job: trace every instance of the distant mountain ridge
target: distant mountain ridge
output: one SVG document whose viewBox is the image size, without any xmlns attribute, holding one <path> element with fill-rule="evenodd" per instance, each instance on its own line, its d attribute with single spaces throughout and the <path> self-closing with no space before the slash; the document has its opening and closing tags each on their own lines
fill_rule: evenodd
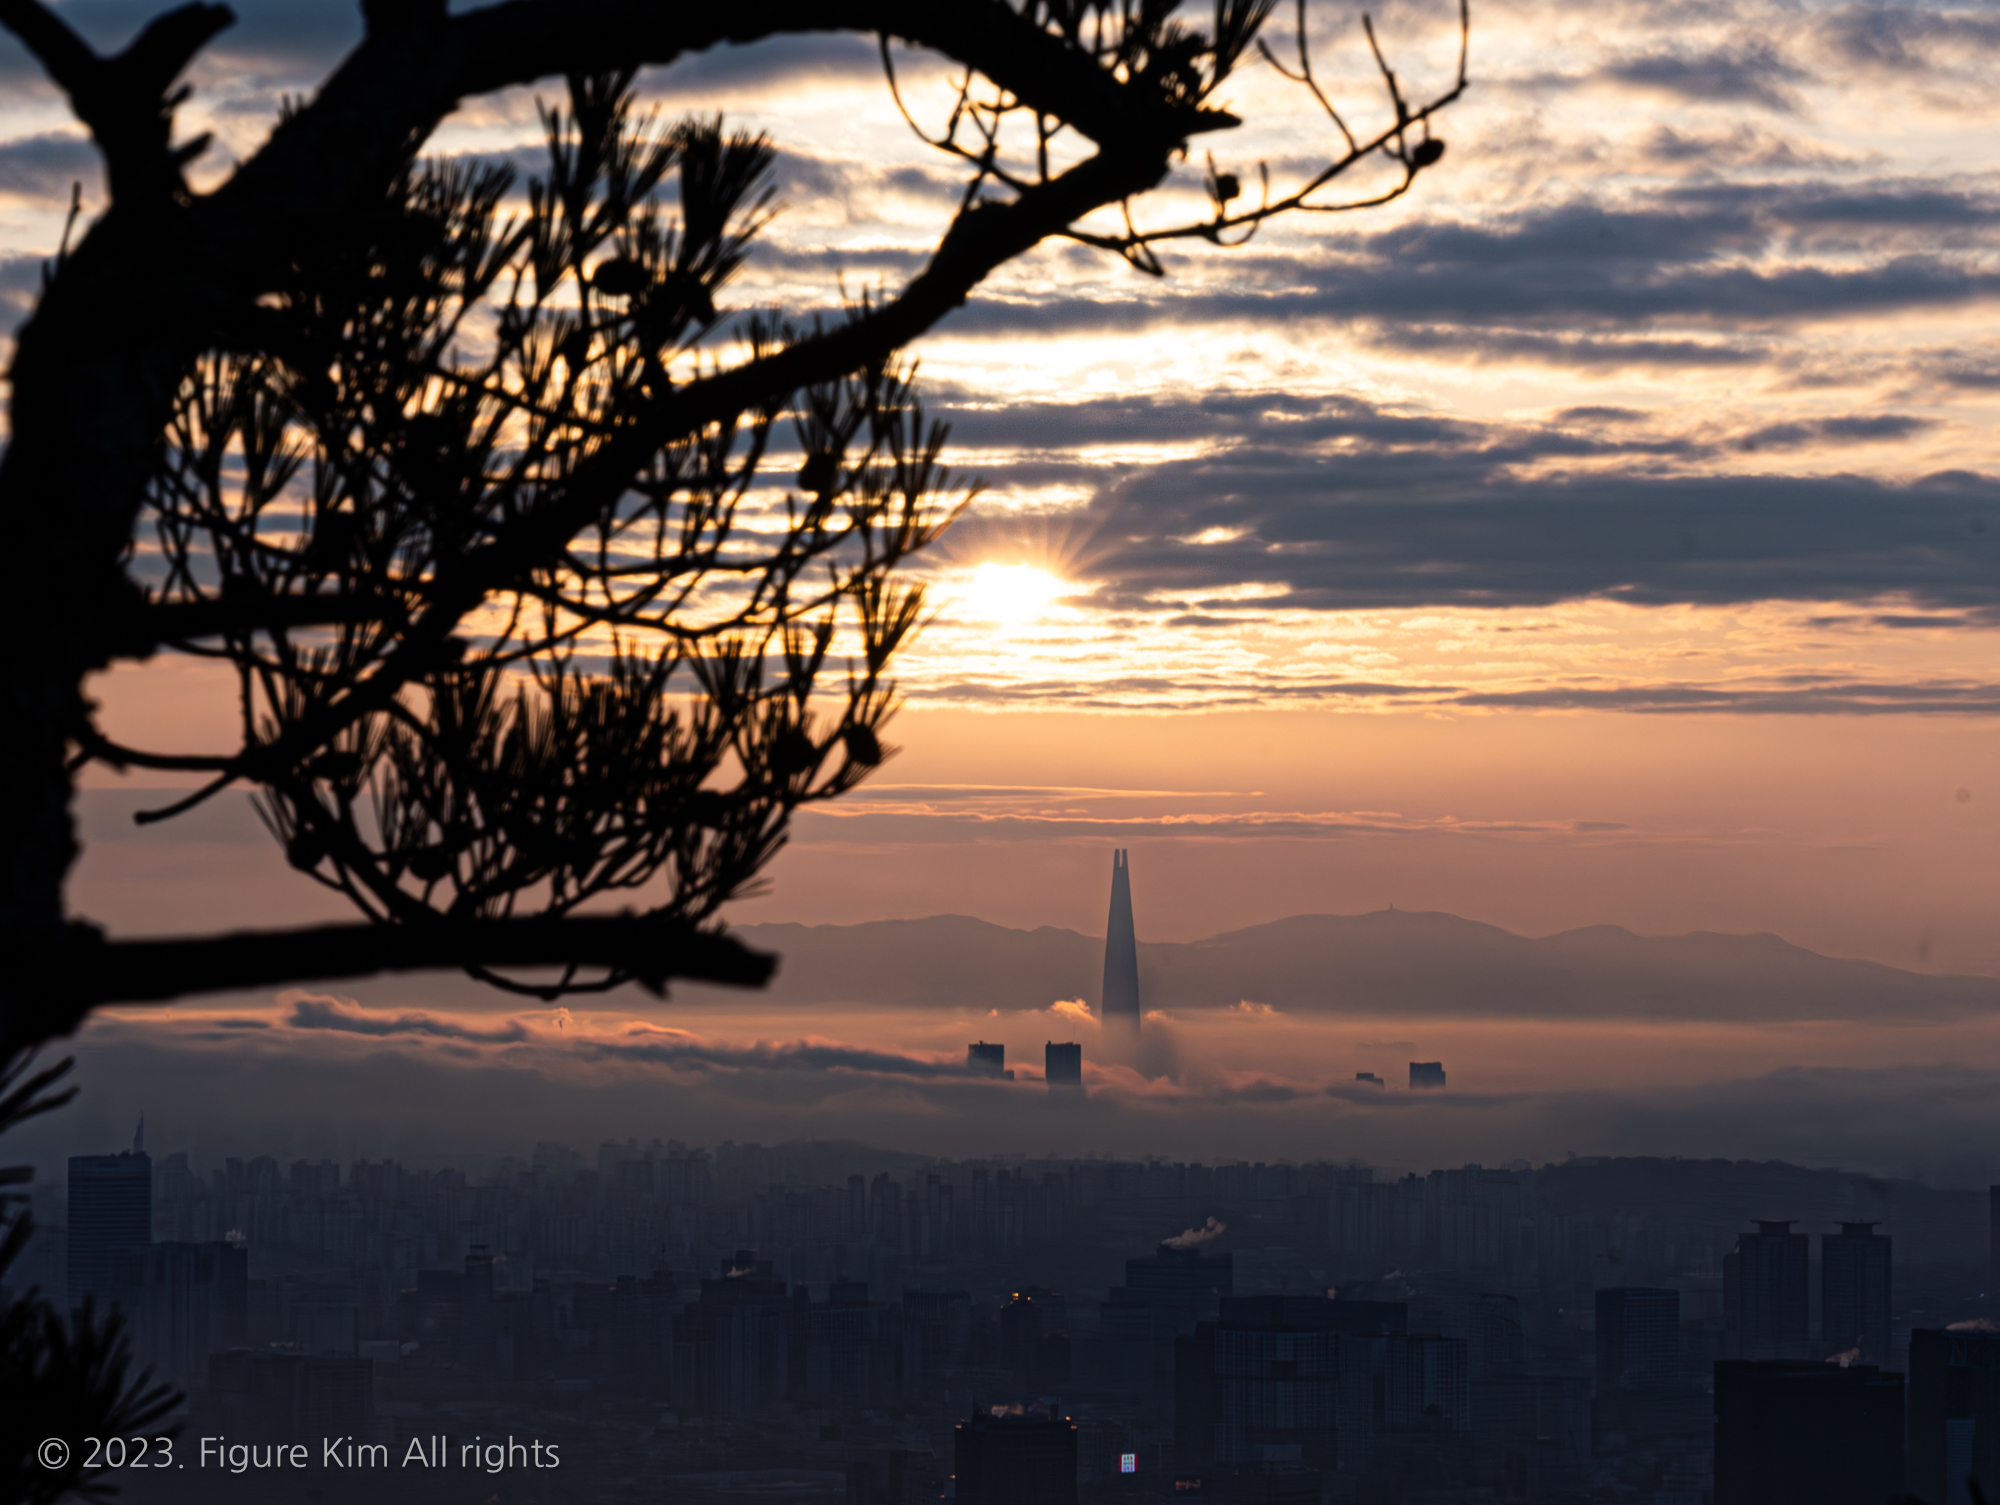
<svg viewBox="0 0 2000 1505">
<path fill-rule="evenodd" d="M 1769 934 L 1695 933 L 1645 937 L 1616 926 L 1598 924 L 1536 939 L 1442 912 L 1386 910 L 1356 915 L 1300 915 L 1187 943 L 1139 943 L 1141 987 L 1145 1007 L 1179 1010 L 1227 1007 L 1245 999 L 1296 1013 L 1569 1018 L 1624 1017 L 1767 1020 L 1960 1017 L 2000 1011 L 2000 978 L 1922 975 L 1867 961 L 1826 957 Z M 844 925 L 750 924 L 732 930 L 746 944 L 782 957 L 769 1002 L 1009 1011 L 1044 1008 L 1057 999 L 1081 997 L 1098 1007 L 1104 941 L 1054 926 L 1020 931 L 962 915 Z"/>
</svg>

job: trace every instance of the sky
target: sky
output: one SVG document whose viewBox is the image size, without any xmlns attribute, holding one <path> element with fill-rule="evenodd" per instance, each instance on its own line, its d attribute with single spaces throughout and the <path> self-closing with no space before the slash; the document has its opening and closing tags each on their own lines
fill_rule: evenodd
<svg viewBox="0 0 2000 1505">
<path fill-rule="evenodd" d="M 1024 257 L 917 345 L 923 391 L 980 497 L 924 562 L 939 615 L 903 659 L 897 757 L 852 799 L 802 817 L 764 892 L 731 908 L 734 923 L 842 924 L 945 913 L 1101 935 L 1112 848 L 1131 849 L 1141 941 L 1189 941 L 1295 914 L 1437 909 L 1535 936 L 1606 923 L 1649 935 L 1771 932 L 1816 951 L 1925 972 L 2000 976 L 1995 871 L 2000 551 L 2000 180 L 1992 119 L 2000 7 L 1619 1 L 1586 7 L 1481 1 L 1473 10 L 1472 89 L 1441 121 L 1446 157 L 1391 207 L 1266 227 L 1247 247 L 1170 250 L 1163 280 L 1072 245 Z M 1530 1009 L 1511 1033 L 1447 1020 L 1293 1024 L 1275 1050 L 1243 1018 L 1159 1020 L 1201 1048 L 1102 1089 L 1104 1149 L 1225 1143 L 1257 1156 L 1506 1159 L 1610 1151 L 1741 1153 L 1979 1178 L 1991 1127 L 1977 1103 L 2000 1065 L 1956 1025 L 1885 1019 L 1742 1035 L 1693 1021 L 1670 1051 L 1607 1015 L 1589 1050 L 1555 1051 Z M 471 1094 L 475 1056 L 542 1073 L 564 1133 L 642 1132 L 647 1112 L 731 1125 L 738 1138 L 844 1131 L 977 1148 L 992 1138 L 991 1089 L 838 1062 L 717 1056 L 701 1072 L 552 1043 L 303 1026 L 296 998 L 217 1003 L 261 1031 L 135 1015 L 93 1025 L 81 1045 L 111 1083 L 171 1079 L 194 1134 L 207 1071 L 440 1072 Z M 689 58 L 640 82 L 667 113 L 717 110 L 774 138 L 783 206 L 731 296 L 808 312 L 908 276 L 948 218 L 961 181 L 897 116 L 869 42 L 819 36 Z M 89 845 L 70 892 L 74 909 L 131 935 L 342 917 L 280 862 L 240 799 L 166 828 L 131 828 L 147 787 L 93 775 L 80 803 Z M 195 183 L 215 184 L 360 35 L 355 7 L 253 0 L 195 66 L 180 133 L 215 132 Z M 93 154 L 33 65 L 0 42 L 0 296 L 9 325 L 26 314 L 77 181 L 87 215 L 104 202 Z M 934 1028 L 854 1001 L 808 1018 L 749 1000 L 619 998 L 579 1030 L 692 1029 L 719 1052 L 805 1041 L 946 1060 L 967 1023 L 943 998 Z M 228 686 L 198 666 L 162 660 L 95 685 L 113 733 L 174 750 L 211 747 L 230 724 Z M 1209 143 L 1223 169 L 1292 182 L 1328 149 L 1328 122 L 1261 64 L 1226 88 L 1245 126 Z M 1452 1100 L 1389 1108 L 1324 1097 L 1364 1038 L 1410 1039 L 1501 1070 Z M 414 1009 L 489 1034 L 512 1005 L 445 978 L 308 990 L 393 1021 Z M 1400 0 L 1374 12 L 1390 56 L 1414 93 L 1444 86 L 1456 51 L 1452 10 Z M 535 90 L 468 103 L 430 148 L 535 163 Z M 1320 76 L 1363 123 L 1382 115 L 1353 8 L 1313 3 L 1309 20 Z M 60 8 L 102 46 L 129 37 L 150 7 L 77 0 Z M 920 122 L 948 103 L 938 68 L 898 59 Z M 610 1073 L 652 1107 L 613 1110 L 579 1086 Z M 1169 208 L 1198 194 L 1198 160 L 1162 191 Z M 1603 1098 L 1606 1057 L 1647 1062 Z M 681 1095 L 664 1111 L 645 1087 L 663 1072 Z"/>
</svg>

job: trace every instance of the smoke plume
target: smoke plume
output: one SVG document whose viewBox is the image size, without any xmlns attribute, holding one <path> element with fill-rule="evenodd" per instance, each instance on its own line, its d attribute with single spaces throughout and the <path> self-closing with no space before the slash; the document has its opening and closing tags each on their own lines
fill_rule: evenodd
<svg viewBox="0 0 2000 1505">
<path fill-rule="evenodd" d="M 1196 1248 L 1226 1232 L 1227 1225 L 1210 1216 L 1203 1227 L 1187 1229 L 1180 1234 L 1163 1241 L 1162 1247 L 1177 1249 Z"/>
</svg>

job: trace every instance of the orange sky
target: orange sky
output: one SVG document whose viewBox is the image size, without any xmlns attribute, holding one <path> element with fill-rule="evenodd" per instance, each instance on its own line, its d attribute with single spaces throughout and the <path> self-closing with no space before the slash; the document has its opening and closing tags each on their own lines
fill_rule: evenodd
<svg viewBox="0 0 2000 1505">
<path fill-rule="evenodd" d="M 1922 970 L 2000 973 L 1994 849 L 2000 815 L 2000 730 L 1981 717 L 1640 716 L 1574 712 L 1343 713 L 1324 710 L 1165 713 L 987 712 L 916 707 L 894 725 L 902 753 L 847 802 L 803 818 L 764 895 L 732 907 L 733 919 L 840 923 L 943 912 L 1101 932 L 1108 849 L 1132 848 L 1141 937 L 1186 940 L 1290 914 L 1398 907 L 1447 910 L 1533 935 L 1602 922 L 1651 933 L 1772 930 L 1813 949 Z M 255 825 L 237 820 L 238 842 L 202 845 L 202 824 L 135 829 L 107 819 L 99 828 L 119 838 L 89 848 L 72 890 L 77 907 L 124 932 L 202 927 L 203 916 L 226 912 L 238 923 L 340 915 L 338 905 L 291 875 Z M 129 710 L 104 689 L 112 730 L 172 745 L 222 683 L 204 670 L 133 675 Z"/>
<path fill-rule="evenodd" d="M 1997 687 L 2000 369 L 2000 163 L 1990 126 L 1999 52 L 1962 9 L 1917 0 L 1892 39 L 1865 6 L 1480 3 L 1471 94 L 1446 123 L 1451 151 L 1411 197 L 1369 218 L 1277 226 L 1241 252 L 1178 252 L 1158 283 L 1073 246 L 1046 247 L 1007 270 L 917 348 L 932 411 L 955 425 L 954 463 L 988 483 L 962 524 L 924 563 L 939 616 L 903 661 L 902 754 L 852 800 L 802 818 L 763 895 L 733 906 L 732 919 L 835 923 L 959 911 L 1008 925 L 1102 929 L 1110 849 L 1129 847 L 1141 939 L 1190 939 L 1299 912 L 1437 908 L 1532 934 L 1607 922 L 1648 933 L 1770 930 L 1811 949 L 1924 970 L 2000 974 L 2000 691 Z M 832 39 L 690 60 L 641 81 L 667 111 L 719 109 L 774 136 L 784 208 L 731 297 L 806 312 L 835 306 L 834 275 L 889 288 L 914 271 L 964 186 L 895 116 L 866 42 Z M 1516 1029 L 1416 1020 L 1390 1037 L 1465 1063 L 1454 1080 L 1490 1093 L 1590 1092 L 1622 1080 L 1683 1093 L 1644 1126 L 1527 1107 L 1506 1120 L 1522 1154 L 1574 1146 L 1572 1132 L 1664 1152 L 1703 1128 L 1699 1091 L 1786 1068 L 1989 1071 L 2000 1059 L 1983 1028 Z M 132 829 L 144 784 L 90 770 L 80 805 L 89 845 L 70 890 L 74 909 L 128 935 L 345 917 L 343 906 L 287 869 L 238 794 L 167 828 Z M 359 33 L 355 7 L 255 1 L 198 64 L 181 132 L 216 131 L 195 183 L 219 182 L 267 131 L 282 93 L 311 88 Z M 79 180 L 88 216 L 103 208 L 102 183 L 60 96 L 0 45 L 0 305 L 25 316 Z M 1249 1112 L 1227 1094 L 1274 1071 L 1311 1086 L 1358 1070 L 1356 1033 L 1198 1019 L 1169 1025 L 1216 1075 L 1173 1084 L 1230 1125 Z M 166 658 L 97 683 L 111 735 L 168 752 L 227 747 L 231 686 L 210 670 Z M 1249 126 L 1216 147 L 1229 167 L 1308 171 L 1325 124 L 1257 68 L 1231 87 Z M 973 1021 L 766 1018 L 747 1002 L 698 1022 L 734 1040 L 842 1031 L 849 1043 L 945 1052 Z M 470 103 L 429 146 L 534 168 L 534 90 Z M 1450 67 L 1454 7 L 1404 4 L 1381 18 L 1414 89 Z M 1327 79 L 1348 98 L 1370 68 L 1346 13 L 1314 12 Z M 873 1107 L 786 1122 L 903 1133 L 936 1107 Z M 1331 1133 L 1323 1102 L 1243 1136 Z M 439 1006 L 503 1013 L 512 1004 L 439 979 Z M 1812 1140 L 1766 1115 L 1756 1145 L 1808 1157 Z M 1354 1153 L 1383 1153 L 1402 1130 L 1342 1121 Z M 1486 1131 L 1470 1117 L 1422 1142 L 1444 1156 Z M 79 23 L 113 46 L 130 17 L 78 7 Z M 911 65 L 912 106 L 938 106 L 939 72 Z M 98 1031 L 107 1048 L 147 1049 L 129 1020 Z M 432 984 L 348 989 L 367 1008 Z M 1925 1088 L 1902 1083 L 1877 1094 L 1904 1114 Z M 1193 202 L 1191 174 L 1163 196 Z"/>
</svg>

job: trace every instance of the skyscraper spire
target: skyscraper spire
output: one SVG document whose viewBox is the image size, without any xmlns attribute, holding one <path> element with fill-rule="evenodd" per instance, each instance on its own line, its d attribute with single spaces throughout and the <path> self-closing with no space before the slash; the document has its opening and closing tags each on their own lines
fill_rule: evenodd
<svg viewBox="0 0 2000 1505">
<path fill-rule="evenodd" d="M 1102 1019 L 1106 1028 L 1117 1026 L 1137 1033 L 1141 1017 L 1136 955 L 1136 942 L 1129 874 L 1129 851 L 1115 850 L 1102 989 Z"/>
</svg>

